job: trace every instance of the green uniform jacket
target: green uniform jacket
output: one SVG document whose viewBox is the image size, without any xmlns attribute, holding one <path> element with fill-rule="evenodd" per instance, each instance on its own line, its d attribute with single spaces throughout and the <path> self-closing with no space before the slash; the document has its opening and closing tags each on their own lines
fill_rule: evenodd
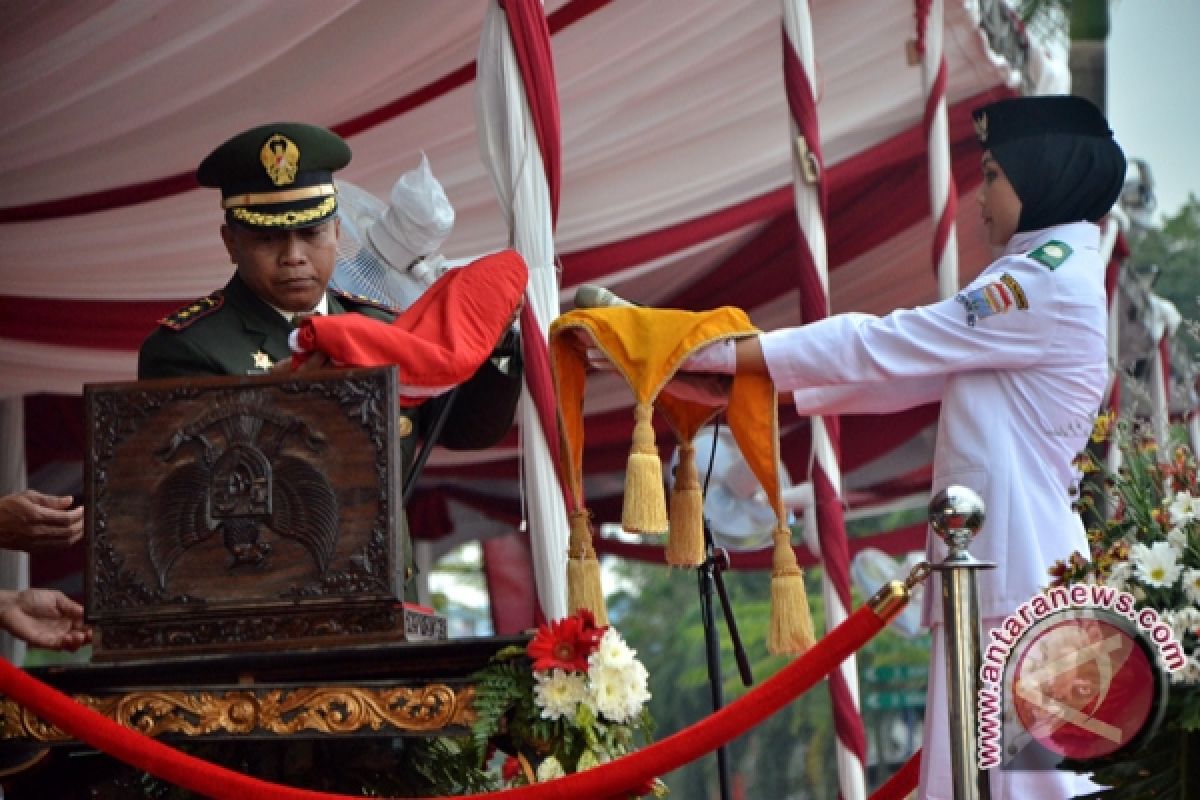
<svg viewBox="0 0 1200 800">
<path fill-rule="evenodd" d="M 138 379 L 175 377 L 262 374 L 266 372 L 263 355 L 273 364 L 291 356 L 287 341 L 291 326 L 277 311 L 257 297 L 236 274 L 224 288 L 169 316 L 143 343 L 139 352 Z M 498 346 L 497 355 L 508 356 L 508 370 L 501 370 L 491 358 L 468 381 L 460 386 L 437 444 L 459 450 L 483 449 L 498 443 L 511 427 L 521 389 L 520 348 L 515 335 L 510 335 Z M 359 313 L 388 322 L 393 316 L 386 309 L 367 300 L 331 291 L 328 296 L 330 314 Z M 433 425 L 446 401 L 444 396 L 400 412 L 412 421 L 412 429 L 421 437 Z M 412 462 L 418 436 L 410 435 L 402 441 L 404 470 L 406 474 Z M 411 566 L 411 549 L 405 540 L 405 546 Z"/>
</svg>

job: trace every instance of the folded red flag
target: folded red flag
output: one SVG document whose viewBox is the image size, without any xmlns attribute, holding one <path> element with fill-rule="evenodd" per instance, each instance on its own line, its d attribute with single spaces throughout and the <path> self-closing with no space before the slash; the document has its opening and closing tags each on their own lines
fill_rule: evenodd
<svg viewBox="0 0 1200 800">
<path fill-rule="evenodd" d="M 426 397 L 441 393 L 469 379 L 488 358 L 517 311 L 529 277 L 522 257 L 512 249 L 480 257 L 464 267 L 450 270 L 425 291 L 412 306 L 398 315 L 390 324 L 358 314 L 316 316 L 305 319 L 296 330 L 297 363 L 309 353 L 319 350 L 341 366 L 362 367 L 397 365 L 404 396 Z"/>
</svg>

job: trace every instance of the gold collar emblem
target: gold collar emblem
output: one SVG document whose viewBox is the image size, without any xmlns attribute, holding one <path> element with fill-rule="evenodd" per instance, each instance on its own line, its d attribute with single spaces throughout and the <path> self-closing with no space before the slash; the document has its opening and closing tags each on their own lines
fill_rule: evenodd
<svg viewBox="0 0 1200 800">
<path fill-rule="evenodd" d="M 260 159 L 269 177 L 276 186 L 284 186 L 294 182 L 297 174 L 300 152 L 295 143 L 281 134 L 275 132 L 264 144 L 260 152 Z"/>
<path fill-rule="evenodd" d="M 274 365 L 269 355 L 260 350 L 252 355 L 255 369 L 268 370 Z"/>
<path fill-rule="evenodd" d="M 986 144 L 988 137 L 988 120 L 985 112 L 974 119 L 974 125 L 975 131 L 979 140 L 982 144 Z"/>
</svg>

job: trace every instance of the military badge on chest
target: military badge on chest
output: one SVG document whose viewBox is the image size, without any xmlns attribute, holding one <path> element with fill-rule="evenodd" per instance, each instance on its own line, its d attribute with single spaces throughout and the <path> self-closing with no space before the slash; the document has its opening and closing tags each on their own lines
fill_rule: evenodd
<svg viewBox="0 0 1200 800">
<path fill-rule="evenodd" d="M 261 349 L 251 355 L 253 364 L 253 368 L 247 371 L 247 374 L 255 375 L 268 373 L 274 365 L 274 363 L 269 355 Z"/>
<path fill-rule="evenodd" d="M 1006 313 L 1012 309 L 1027 310 L 1029 306 L 1025 293 L 1019 282 L 1008 273 L 1004 273 L 999 279 L 981 287 L 960 293 L 956 298 L 965 308 L 967 325 L 974 328 L 980 320 L 997 314 Z"/>
</svg>

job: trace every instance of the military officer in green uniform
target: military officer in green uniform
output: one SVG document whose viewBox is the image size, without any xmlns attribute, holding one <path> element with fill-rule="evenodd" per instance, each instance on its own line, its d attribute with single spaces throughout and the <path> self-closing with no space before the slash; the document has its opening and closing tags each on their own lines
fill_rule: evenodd
<svg viewBox="0 0 1200 800">
<path fill-rule="evenodd" d="M 248 130 L 224 142 L 202 161 L 195 176 L 201 185 L 220 189 L 225 217 L 220 233 L 235 272 L 225 287 L 168 315 L 140 346 L 138 378 L 264 374 L 290 357 L 288 338 L 295 315 L 358 313 L 384 320 L 392 319 L 392 310 L 367 298 L 331 291 L 328 284 L 334 270 L 340 226 L 333 173 L 350 162 L 351 150 L 343 139 L 323 127 L 298 123 L 274 123 Z M 519 346 L 511 332 L 472 378 L 460 386 L 437 442 L 452 449 L 482 449 L 496 444 L 510 428 L 521 389 Z M 405 411 L 400 426 L 404 439 L 404 469 L 411 464 L 416 439 L 430 428 L 447 400 L 443 397 Z M 329 366 L 318 353 L 301 368 Z"/>
</svg>

